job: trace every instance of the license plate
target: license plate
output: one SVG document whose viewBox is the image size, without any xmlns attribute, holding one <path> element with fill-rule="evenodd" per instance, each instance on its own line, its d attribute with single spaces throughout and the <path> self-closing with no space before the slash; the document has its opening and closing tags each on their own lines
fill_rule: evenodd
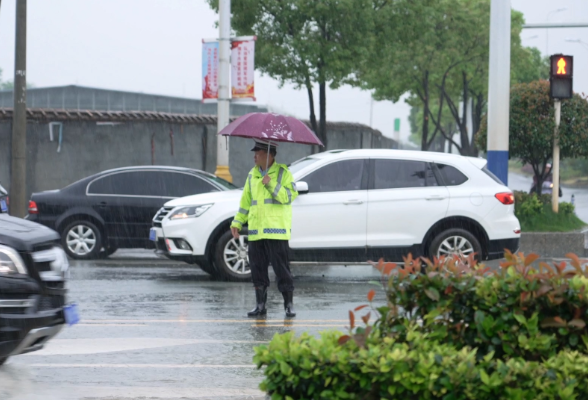
<svg viewBox="0 0 588 400">
<path fill-rule="evenodd" d="M 6 213 L 8 210 L 7 204 L 5 200 L 3 199 L 1 200 L 0 201 L 0 208 L 1 212 Z"/>
<path fill-rule="evenodd" d="M 78 311 L 77 306 L 76 304 L 69 304 L 64 307 L 64 312 L 66 323 L 71 326 L 72 325 L 77 324 L 80 320 Z"/>
<path fill-rule="evenodd" d="M 157 241 L 157 233 L 155 229 L 153 228 L 150 229 L 149 240 L 153 241 Z"/>
</svg>

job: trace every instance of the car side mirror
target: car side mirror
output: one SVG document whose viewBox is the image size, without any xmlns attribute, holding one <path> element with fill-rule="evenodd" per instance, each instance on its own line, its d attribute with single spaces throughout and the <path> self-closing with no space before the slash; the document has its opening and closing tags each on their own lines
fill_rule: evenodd
<svg viewBox="0 0 588 400">
<path fill-rule="evenodd" d="M 309 188 L 307 183 L 303 181 L 299 181 L 295 183 L 296 187 L 296 191 L 297 190 L 299 194 L 306 194 L 309 192 Z"/>
</svg>

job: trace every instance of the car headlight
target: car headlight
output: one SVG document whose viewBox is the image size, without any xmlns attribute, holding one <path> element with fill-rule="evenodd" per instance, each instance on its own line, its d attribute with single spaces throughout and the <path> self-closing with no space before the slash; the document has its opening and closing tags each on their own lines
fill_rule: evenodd
<svg viewBox="0 0 588 400">
<path fill-rule="evenodd" d="M 198 217 L 211 208 L 213 204 L 205 204 L 207 205 L 192 206 L 180 207 L 173 210 L 169 216 L 169 219 L 172 220 Z"/>
<path fill-rule="evenodd" d="M 19 254 L 13 249 L 9 247 L 0 245 L 0 275 L 10 275 L 19 274 L 26 275 L 28 274 L 23 260 Z"/>
</svg>

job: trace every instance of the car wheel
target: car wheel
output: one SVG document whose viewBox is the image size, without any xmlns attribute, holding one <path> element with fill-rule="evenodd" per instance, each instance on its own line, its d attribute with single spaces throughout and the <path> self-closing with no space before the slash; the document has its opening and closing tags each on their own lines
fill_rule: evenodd
<svg viewBox="0 0 588 400">
<path fill-rule="evenodd" d="M 240 235 L 239 239 L 234 239 L 231 232 L 227 231 L 218 239 L 215 253 L 216 276 L 222 279 L 239 282 L 247 282 L 251 281 L 251 273 L 248 255 L 248 243 L 246 234 Z"/>
<path fill-rule="evenodd" d="M 62 245 L 69 257 L 76 259 L 85 260 L 98 258 L 102 247 L 102 242 L 100 230 L 92 223 L 88 221 L 73 221 L 64 228 L 62 235 Z"/>
<path fill-rule="evenodd" d="M 482 252 L 482 248 L 478 239 L 470 232 L 466 230 L 457 228 L 452 228 L 444 231 L 437 235 L 432 242 L 429 251 L 429 257 L 434 257 L 459 255 L 468 256 L 475 252 L 477 261 L 481 261 Z"/>
</svg>

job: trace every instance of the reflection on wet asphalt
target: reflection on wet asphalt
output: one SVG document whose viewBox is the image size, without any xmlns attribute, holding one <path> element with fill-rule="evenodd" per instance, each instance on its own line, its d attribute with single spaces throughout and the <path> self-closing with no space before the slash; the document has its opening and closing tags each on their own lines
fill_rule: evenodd
<svg viewBox="0 0 588 400">
<path fill-rule="evenodd" d="M 379 274 L 370 265 L 352 266 L 294 266 L 293 271 L 296 277 L 295 306 L 298 316 L 295 320 L 284 320 L 283 301 L 273 282 L 269 292 L 267 317 L 259 320 L 246 318 L 246 312 L 254 306 L 254 293 L 250 283 L 234 283 L 213 281 L 197 267 L 151 259 L 118 258 L 93 262 L 72 262 L 69 299 L 78 303 L 82 319 L 79 325 L 65 329 L 41 351 L 15 357 L 0 369 L 0 400 L 147 399 L 264 399 L 258 387 L 263 375 L 252 363 L 253 346 L 269 341 L 274 334 L 289 331 L 317 333 L 326 329 L 345 329 L 348 310 L 366 302 L 366 294 Z"/>
</svg>

